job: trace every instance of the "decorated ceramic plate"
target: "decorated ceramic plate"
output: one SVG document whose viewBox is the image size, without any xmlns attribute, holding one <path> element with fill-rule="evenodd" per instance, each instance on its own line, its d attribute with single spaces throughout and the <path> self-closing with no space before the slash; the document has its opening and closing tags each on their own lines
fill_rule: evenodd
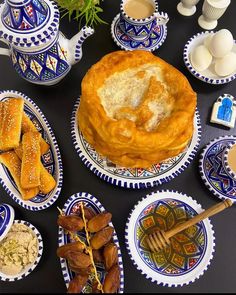
<svg viewBox="0 0 236 295">
<path fill-rule="evenodd" d="M 205 70 L 201 72 L 199 72 L 192 67 L 189 56 L 191 52 L 196 46 L 201 45 L 202 45 L 204 40 L 209 34 L 213 34 L 215 32 L 211 31 L 205 31 L 195 35 L 189 39 L 184 48 L 183 55 L 184 62 L 187 68 L 190 72 L 192 74 L 198 79 L 210 84 L 223 84 L 228 83 L 232 81 L 236 78 L 236 71 L 230 75 L 225 77 L 221 77 L 216 74 L 214 70 L 214 61 L 210 66 L 210 67 Z M 235 52 L 236 54 L 236 40 L 233 48 L 233 52 Z"/>
<path fill-rule="evenodd" d="M 236 136 L 230 135 L 219 137 L 213 140 L 205 147 L 200 156 L 199 169 L 200 167 L 200 174 L 205 184 L 210 191 L 217 197 L 221 199 L 225 199 L 229 198 L 236 203 L 236 181 L 228 174 L 224 165 L 223 164 L 223 160 L 224 150 L 232 143 L 236 143 Z"/>
<path fill-rule="evenodd" d="M 56 182 L 56 186 L 50 193 L 46 194 L 39 194 L 33 198 L 29 200 L 23 200 L 11 175 L 7 169 L 3 164 L 0 164 L 0 182 L 4 188 L 13 200 L 26 209 L 36 211 L 45 209 L 52 205 L 56 201 L 59 196 L 61 189 L 63 176 L 61 156 L 55 136 L 48 122 L 42 112 L 34 102 L 30 98 L 25 95 L 21 93 L 16 91 L 11 90 L 9 91 L 0 91 L 0 101 L 4 101 L 12 97 L 19 97 L 23 98 L 24 102 L 24 112 L 28 115 L 35 126 L 47 143 L 49 143 L 50 147 L 49 151 L 41 157 L 41 161 L 50 174 L 52 174 Z"/>
<path fill-rule="evenodd" d="M 87 143 L 82 134 L 78 129 L 77 120 L 76 121 L 79 104 L 79 100 L 78 98 L 73 110 L 71 122 L 71 132 L 74 145 L 77 152 L 86 166 L 100 178 L 110 183 L 121 187 L 138 189 L 152 187 L 169 181 L 180 174 L 189 164 L 193 159 L 197 151 L 200 142 L 201 132 L 200 117 L 197 111 L 194 118 L 194 131 L 192 139 L 188 147 L 184 152 L 177 156 L 151 166 L 149 169 L 131 168 L 130 169 L 117 166 L 104 157 L 97 153 L 91 145 Z"/>
<path fill-rule="evenodd" d="M 37 245 L 38 243 L 37 255 L 33 263 L 30 264 L 24 268 L 21 272 L 16 275 L 7 275 L 1 272 L 0 273 L 0 280 L 4 281 L 11 282 L 23 279 L 31 273 L 35 268 L 38 264 L 41 258 L 43 250 L 43 243 L 41 235 L 37 229 L 30 223 L 26 221 L 18 220 L 14 220 L 13 224 L 22 224 L 26 226 L 32 231 L 38 242 Z"/>
<path fill-rule="evenodd" d="M 203 211 L 200 205 L 190 197 L 184 194 L 173 191 L 158 191 L 150 194 L 143 198 L 133 209 L 128 218 L 125 231 L 125 239 L 128 252 L 134 264 L 140 272 L 153 282 L 164 286 L 173 287 L 181 286 L 193 282 L 201 276 L 208 267 L 213 256 L 214 249 L 215 245 L 214 240 L 214 232 L 209 219 L 205 219 L 170 238 L 170 245 L 163 250 L 157 253 L 150 252 L 145 240 L 147 235 L 154 229 L 158 228 L 166 231 L 200 213 Z"/>
<path fill-rule="evenodd" d="M 67 200 L 62 210 L 65 215 L 76 214 L 80 209 L 80 203 L 83 202 L 84 206 L 89 208 L 96 214 L 98 214 L 105 211 L 105 209 L 96 197 L 84 192 L 80 192 L 73 195 Z M 116 233 L 114 229 L 113 237 L 113 241 L 118 249 L 118 264 L 120 271 L 120 284 L 119 288 L 118 293 L 123 293 L 124 289 L 124 275 L 122 258 L 118 238 Z M 60 261 L 64 280 L 68 289 L 69 282 L 75 277 L 75 273 L 70 270 L 66 259 L 60 258 Z M 59 226 L 59 236 L 58 240 L 59 242 L 59 247 L 66 244 L 72 242 L 69 234 L 65 232 L 63 228 Z M 100 281 L 103 284 L 106 273 L 103 263 L 95 263 L 96 267 Z M 91 281 L 92 277 L 89 277 L 88 281 L 83 290 L 82 293 L 91 293 L 92 291 Z M 85 237 L 83 232 L 77 232 L 77 233 L 81 240 L 84 240 Z M 114 228 L 112 221 L 108 224 Z"/>
<path fill-rule="evenodd" d="M 153 51 L 159 48 L 164 42 L 167 36 L 167 26 L 165 25 L 156 25 L 153 30 L 149 37 L 149 38 L 144 41 L 140 41 L 134 40 L 125 34 L 120 28 L 119 24 L 120 18 L 120 14 L 118 14 L 114 19 L 111 25 L 111 34 L 114 41 L 118 46 L 125 50 L 142 50 Z"/>
</svg>

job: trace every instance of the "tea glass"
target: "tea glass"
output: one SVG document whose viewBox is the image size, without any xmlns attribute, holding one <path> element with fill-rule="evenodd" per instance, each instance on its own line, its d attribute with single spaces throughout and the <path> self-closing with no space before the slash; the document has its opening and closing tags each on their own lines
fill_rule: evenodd
<svg viewBox="0 0 236 295">
<path fill-rule="evenodd" d="M 122 0 L 120 6 L 120 18 L 119 25 L 121 30 L 129 37 L 133 40 L 138 41 L 143 41 L 149 38 L 150 35 L 155 27 L 161 25 L 165 25 L 169 20 L 168 13 L 158 12 L 158 4 L 156 0 L 148 0 L 153 6 L 153 13 L 149 16 L 145 18 L 136 19 L 128 15 L 125 10 L 124 7 L 127 2 L 133 0 Z"/>
<path fill-rule="evenodd" d="M 214 29 L 217 25 L 218 24 L 218 20 L 224 13 L 229 5 L 231 1 L 232 0 L 204 0 L 203 6 L 202 9 L 202 14 L 198 19 L 198 23 L 203 29 L 210 30 Z"/>
</svg>

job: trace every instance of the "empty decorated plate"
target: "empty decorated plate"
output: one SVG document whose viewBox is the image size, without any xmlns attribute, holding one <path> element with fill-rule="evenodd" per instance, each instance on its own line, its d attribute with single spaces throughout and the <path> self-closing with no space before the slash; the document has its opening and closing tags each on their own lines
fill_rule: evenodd
<svg viewBox="0 0 236 295">
<path fill-rule="evenodd" d="M 153 51 L 159 48 L 164 42 L 167 36 L 167 26 L 165 25 L 156 25 L 153 29 L 152 33 L 150 35 L 146 40 L 142 41 L 133 40 L 133 39 L 124 33 L 121 29 L 119 25 L 120 18 L 120 14 L 118 14 L 114 19 L 111 25 L 111 34 L 114 41 L 119 47 L 125 50 L 142 50 Z"/>
<path fill-rule="evenodd" d="M 139 168 L 126 168 L 117 166 L 106 158 L 97 153 L 93 147 L 85 140 L 82 134 L 78 129 L 77 119 L 77 114 L 80 100 L 78 98 L 73 110 L 71 122 L 71 128 L 72 140 L 79 156 L 87 167 L 100 178 L 110 183 L 121 187 L 138 189 L 152 187 L 169 181 L 180 174 L 190 163 L 193 159 L 197 151 L 200 142 L 201 132 L 200 118 L 198 112 L 195 113 L 194 122 L 194 131 L 192 139 L 187 148 L 184 152 L 177 156 L 156 164 L 147 169 Z"/>
<path fill-rule="evenodd" d="M 200 156 L 199 169 L 200 167 L 200 174 L 207 188 L 217 197 L 221 199 L 225 199 L 229 198 L 235 202 L 236 200 L 236 180 L 228 173 L 226 164 L 224 166 L 224 157 L 225 151 L 230 144 L 236 143 L 236 136 L 230 135 L 219 137 L 209 142 L 203 150 Z"/>
<path fill-rule="evenodd" d="M 198 79 L 207 83 L 212 84 L 223 84 L 228 83 L 232 81 L 236 78 L 236 70 L 233 71 L 230 75 L 224 76 L 219 76 L 215 71 L 215 64 L 216 58 L 213 57 L 212 61 L 207 69 L 200 71 L 194 68 L 191 62 L 190 54 L 197 46 L 205 44 L 204 43 L 205 38 L 214 33 L 213 31 L 205 31 L 200 33 L 199 33 L 190 38 L 184 47 L 183 56 L 184 61 L 185 65 L 192 75 L 193 75 Z M 236 53 L 236 41 L 234 41 L 234 45 L 232 51 L 234 53 Z M 203 54 L 200 54 L 199 58 L 202 63 L 203 55 Z"/>
<path fill-rule="evenodd" d="M 19 280 L 24 278 L 30 274 L 35 268 L 38 264 L 41 258 L 43 250 L 43 244 L 41 235 L 37 229 L 33 225 L 26 221 L 18 220 L 14 220 L 15 215 L 14 210 L 10 205 L 6 204 L 0 204 L 0 280 L 10 282 Z"/>
<path fill-rule="evenodd" d="M 4 164 L 0 164 L 0 181 L 3 187 L 7 192 L 13 200 L 26 209 L 36 211 L 45 209 L 52 205 L 56 201 L 59 196 L 61 189 L 63 176 L 61 156 L 55 136 L 47 120 L 39 108 L 30 98 L 25 95 L 21 93 L 16 91 L 11 90 L 9 91 L 0 91 L 0 102 L 3 102 L 10 98 L 22 98 L 24 101 L 24 113 L 30 120 L 36 128 L 35 130 L 41 133 L 43 140 L 49 145 L 49 149 L 41 157 L 41 162 L 43 166 L 44 175 L 46 175 L 45 181 L 48 181 L 49 173 L 54 179 L 54 188 L 47 193 L 38 192 L 38 194 L 32 198 L 28 200 L 23 200 L 14 179 L 9 171 Z"/>
<path fill-rule="evenodd" d="M 173 287 L 181 286 L 193 282 L 201 276 L 208 267 L 213 256 L 214 248 L 214 233 L 209 219 L 205 219 L 170 238 L 170 245 L 158 252 L 154 253 L 150 251 L 145 239 L 154 229 L 158 229 L 166 231 L 187 220 L 203 211 L 200 205 L 190 197 L 184 194 L 172 191 L 158 191 L 150 194 L 143 198 L 134 208 L 130 214 L 126 225 L 125 234 L 126 244 L 128 252 L 135 266 L 151 281 L 164 286 Z"/>
<path fill-rule="evenodd" d="M 92 214 L 96 215 L 100 213 L 105 212 L 105 208 L 102 205 L 97 198 L 88 193 L 82 192 L 73 195 L 67 200 L 62 210 L 63 215 L 81 215 L 81 202 L 85 208 L 86 207 Z M 117 293 L 123 293 L 124 289 L 124 275 L 122 258 L 119 243 L 116 232 L 113 225 L 111 221 L 108 224 L 109 227 L 113 227 L 114 231 L 112 237 L 110 241 L 116 246 L 117 250 L 117 260 L 114 265 L 116 267 L 119 269 L 119 276 L 120 278 Z M 88 246 L 89 246 L 85 231 L 83 230 L 76 232 L 75 236 L 72 235 L 67 231 L 60 226 L 59 227 L 59 235 L 58 239 L 59 247 L 78 240 L 84 242 Z M 60 257 L 60 260 L 63 276 L 67 289 L 68 289 L 70 281 L 74 279 L 76 274 L 71 269 L 69 266 L 68 260 Z M 105 278 L 108 273 L 105 268 L 104 263 L 95 261 L 96 272 L 101 284 L 104 285 Z M 82 293 L 93 293 L 93 289 L 92 285 L 95 276 L 93 271 L 89 276 L 82 290 Z M 104 246 L 99 248 L 99 252 L 103 253 Z M 87 233 L 90 237 L 89 241 L 92 241 L 91 237 L 95 234 Z"/>
</svg>

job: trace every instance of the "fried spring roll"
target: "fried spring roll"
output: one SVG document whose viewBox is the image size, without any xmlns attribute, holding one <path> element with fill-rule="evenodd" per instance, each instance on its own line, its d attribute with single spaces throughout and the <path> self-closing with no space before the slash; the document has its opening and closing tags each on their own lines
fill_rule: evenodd
<svg viewBox="0 0 236 295">
<path fill-rule="evenodd" d="M 23 99 L 19 98 L 9 98 L 9 99 L 1 103 L 1 107 L 0 126 L 0 150 L 2 151 L 6 151 L 14 148 L 18 146 L 20 141 L 21 130 L 23 111 L 24 103 Z"/>
<path fill-rule="evenodd" d="M 38 187 L 40 184 L 40 171 L 41 157 L 40 144 L 41 134 L 38 132 L 28 132 L 23 135 L 22 140 L 22 148 L 23 152 L 22 156 L 21 173 L 21 186 L 26 189 L 28 189 L 34 187 Z"/>
<path fill-rule="evenodd" d="M 29 131 L 33 132 L 37 131 L 37 129 L 33 123 L 28 116 L 24 113 L 23 112 L 22 121 L 22 133 L 31 132 Z M 48 152 L 50 146 L 49 145 L 42 137 L 40 143 L 41 150 L 41 154 L 44 154 Z"/>
<path fill-rule="evenodd" d="M 46 194 L 53 190 L 56 185 L 56 182 L 52 175 L 51 175 L 43 165 L 41 162 L 40 167 L 40 182 L 39 189 L 41 193 Z M 20 143 L 19 147 L 16 148 L 15 151 L 17 155 L 21 160 L 22 158 L 23 152 L 22 148 L 22 144 Z"/>
<path fill-rule="evenodd" d="M 20 183 L 21 169 L 21 161 L 17 155 L 14 151 L 8 151 L 10 152 L 5 152 L 1 154 L 0 155 L 0 163 L 4 164 L 6 166 L 14 180 L 22 197 L 23 200 L 28 200 L 36 196 L 39 192 L 39 188 L 37 187 L 30 189 L 23 189 Z"/>
</svg>

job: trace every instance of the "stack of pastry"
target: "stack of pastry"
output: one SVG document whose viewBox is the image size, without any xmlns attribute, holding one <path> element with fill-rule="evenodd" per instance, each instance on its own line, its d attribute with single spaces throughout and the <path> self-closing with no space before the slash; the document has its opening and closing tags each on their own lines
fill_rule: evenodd
<svg viewBox="0 0 236 295">
<path fill-rule="evenodd" d="M 22 98 L 10 98 L 5 101 L 0 103 L 0 163 L 4 164 L 11 174 L 18 188 L 23 200 L 28 200 L 36 196 L 39 192 L 43 194 L 47 194 L 55 187 L 56 182 L 52 175 L 48 172 L 41 162 L 41 155 L 45 154 L 49 149 L 48 143 L 43 139 L 33 123 L 30 119 L 24 112 L 24 102 Z"/>
<path fill-rule="evenodd" d="M 118 51 L 108 54 L 89 69 L 82 81 L 82 92 L 78 115 L 78 126 L 84 137 L 95 149 L 99 153 L 109 158 L 112 162 L 121 166 L 135 168 L 145 168 L 171 157 L 178 155 L 187 147 L 192 137 L 194 128 L 193 121 L 196 105 L 196 95 L 186 77 L 174 67 L 147 51 Z"/>
</svg>

